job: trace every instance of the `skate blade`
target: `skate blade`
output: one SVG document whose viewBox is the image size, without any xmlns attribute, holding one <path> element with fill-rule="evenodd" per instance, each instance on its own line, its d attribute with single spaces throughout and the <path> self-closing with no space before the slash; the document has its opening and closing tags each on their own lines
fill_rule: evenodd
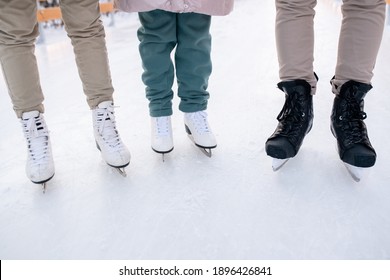
<svg viewBox="0 0 390 280">
<path fill-rule="evenodd" d="M 162 161 L 165 162 L 165 154 L 167 154 L 171 152 L 171 150 L 172 152 L 174 148 L 172 147 L 173 148 L 167 151 L 164 151 L 164 152 L 156 150 L 152 147 L 152 150 L 157 153 L 162 155 Z"/>
<path fill-rule="evenodd" d="M 119 168 L 115 167 L 114 168 L 121 176 L 126 177 L 127 177 L 127 175 L 126 171 L 124 167 L 123 168 Z"/>
<path fill-rule="evenodd" d="M 367 168 L 358 167 L 351 165 L 347 163 L 344 163 L 345 166 L 348 172 L 352 178 L 355 182 L 360 182 L 360 181 L 364 176 L 366 172 Z"/>
<path fill-rule="evenodd" d="M 203 154 L 204 154 L 208 157 L 210 158 L 212 157 L 212 153 L 211 148 L 205 148 L 197 146 Z"/>
<path fill-rule="evenodd" d="M 43 194 L 47 193 L 46 192 L 47 187 L 47 183 L 54 177 L 54 173 L 51 177 L 43 181 L 32 181 L 32 183 L 36 184 L 41 185 Z"/>
<path fill-rule="evenodd" d="M 212 157 L 212 153 L 211 149 L 216 147 L 208 148 L 210 147 L 204 147 L 199 145 L 195 143 L 193 136 L 191 134 L 187 134 L 192 143 L 194 143 L 195 146 L 204 154 L 208 157 L 210 158 Z"/>
<path fill-rule="evenodd" d="M 160 153 L 162 157 L 162 162 L 165 162 L 165 154 L 168 154 L 166 153 Z"/>
<path fill-rule="evenodd" d="M 43 184 L 42 182 L 42 191 L 44 195 L 46 192 L 46 187 L 47 185 L 45 181 Z"/>
<path fill-rule="evenodd" d="M 283 164 L 286 164 L 289 159 L 290 158 L 284 159 L 272 158 L 272 167 L 273 171 L 277 171 L 285 165 Z"/>
</svg>

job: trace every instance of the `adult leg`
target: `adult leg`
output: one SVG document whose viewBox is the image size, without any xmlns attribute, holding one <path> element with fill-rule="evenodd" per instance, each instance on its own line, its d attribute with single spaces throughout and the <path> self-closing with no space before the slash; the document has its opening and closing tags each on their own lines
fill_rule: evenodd
<svg viewBox="0 0 390 280">
<path fill-rule="evenodd" d="M 71 40 L 74 50 L 77 65 L 79 73 L 87 99 L 90 108 L 96 108 L 102 101 L 113 101 L 113 88 L 109 66 L 105 38 L 105 31 L 100 17 L 99 0 L 61 0 L 60 5 L 65 26 L 68 35 Z"/>
<path fill-rule="evenodd" d="M 113 89 L 109 67 L 105 38 L 104 28 L 100 19 L 99 0 L 61 0 L 60 5 L 66 30 L 71 40 L 74 50 L 77 65 L 79 73 L 87 99 L 89 105 L 92 110 L 92 115 L 94 130 L 94 134 L 97 147 L 101 152 L 103 158 L 108 165 L 119 169 L 122 174 L 125 174 L 123 168 L 129 164 L 130 160 L 130 153 L 122 141 L 117 130 L 114 112 L 113 101 Z"/>
<path fill-rule="evenodd" d="M 43 112 L 44 108 L 42 103 L 44 99 L 41 87 L 36 59 L 34 54 L 35 48 L 35 41 L 38 35 L 38 28 L 36 15 L 37 5 L 36 0 L 28 0 L 24 1 L 0 1 L 0 61 L 4 76 L 15 112 L 20 119 L 24 112 L 35 111 Z"/>
<path fill-rule="evenodd" d="M 313 119 L 313 107 L 312 96 L 315 92 L 317 80 L 313 70 L 314 33 L 313 22 L 315 11 L 316 1 L 298 0 L 292 1 L 276 0 L 276 39 L 279 64 L 279 72 L 281 81 L 277 87 L 285 93 L 285 103 L 280 113 L 277 118 L 278 124 L 274 132 L 268 139 L 265 144 L 267 155 L 275 158 L 285 160 L 295 156 L 299 150 L 307 133 L 311 130 Z M 278 165 L 273 167 L 277 169 Z"/>
<path fill-rule="evenodd" d="M 312 88 L 312 94 L 314 94 L 316 86 L 317 80 L 314 74 L 313 66 L 314 56 L 314 21 L 316 0 L 296 0 L 292 1 L 282 0 L 275 0 L 276 6 L 276 20 L 275 27 L 276 43 L 279 65 L 279 75 L 281 81 L 303 80 L 308 82 Z"/>
<path fill-rule="evenodd" d="M 371 81 L 377 55 L 380 45 L 384 28 L 385 16 L 385 1 L 381 0 L 345 0 L 342 7 L 343 18 L 339 42 L 338 57 L 335 76 L 332 80 L 332 90 L 335 95 L 331 118 L 331 129 L 333 134 L 337 140 L 340 159 L 351 165 L 359 167 L 370 167 L 374 165 L 376 160 L 376 153 L 369 140 L 367 128 L 363 120 L 368 116 L 364 111 L 364 99 L 369 90 L 372 88 Z"/>
<path fill-rule="evenodd" d="M 42 103 L 44 99 L 40 83 L 36 58 L 34 54 L 35 46 L 35 40 L 38 34 L 38 29 L 36 15 L 36 11 L 37 5 L 35 0 L 24 1 L 12 1 L 5 3 L 5 1 L 0 2 L 0 60 L 5 79 L 15 112 L 20 119 L 27 144 L 27 152 L 26 173 L 28 178 L 33 182 L 39 184 L 44 184 L 54 176 L 54 165 L 49 138 L 49 133 L 43 115 L 44 108 Z"/>
<path fill-rule="evenodd" d="M 386 7 L 385 6 L 385 1 L 381 0 L 343 0 L 342 11 L 343 17 L 339 41 L 338 54 L 335 77 L 331 82 L 338 88 L 347 81 L 352 80 L 362 83 L 370 84 L 373 76 L 373 71 L 381 42 L 384 28 Z"/>
</svg>

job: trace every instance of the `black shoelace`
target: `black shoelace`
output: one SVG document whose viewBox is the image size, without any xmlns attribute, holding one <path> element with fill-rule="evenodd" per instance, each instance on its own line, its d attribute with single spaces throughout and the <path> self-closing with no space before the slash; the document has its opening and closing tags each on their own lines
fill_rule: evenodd
<svg viewBox="0 0 390 280">
<path fill-rule="evenodd" d="M 287 96 L 285 103 L 281 111 L 277 117 L 277 120 L 282 124 L 281 129 L 278 134 L 282 136 L 287 136 L 291 139 L 296 139 L 302 134 L 301 130 L 305 120 L 306 116 L 304 111 L 305 103 L 304 96 L 297 94 L 292 94 Z"/>
<path fill-rule="evenodd" d="M 362 112 L 359 102 L 352 98 L 347 98 L 346 102 L 342 108 L 342 111 L 337 120 L 341 123 L 341 128 L 345 136 L 344 141 L 346 145 L 350 145 L 360 143 L 365 140 L 366 140 L 367 136 L 366 129 L 363 120 L 366 119 L 367 115 L 363 110 Z"/>
</svg>

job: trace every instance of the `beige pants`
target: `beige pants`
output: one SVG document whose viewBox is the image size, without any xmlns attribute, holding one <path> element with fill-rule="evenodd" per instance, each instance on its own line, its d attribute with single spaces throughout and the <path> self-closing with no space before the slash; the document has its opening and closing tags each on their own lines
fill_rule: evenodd
<svg viewBox="0 0 390 280">
<path fill-rule="evenodd" d="M 332 81 L 334 94 L 346 81 L 352 80 L 364 83 L 370 83 L 373 76 L 373 71 L 383 32 L 385 19 L 385 0 L 343 0 L 342 13 L 343 17 L 339 40 L 338 53 L 335 73 L 335 77 Z M 279 73 L 281 81 L 300 79 L 306 80 L 312 85 L 314 95 L 317 82 L 315 78 L 313 68 L 314 34 L 313 21 L 315 13 L 314 8 L 317 4 L 317 0 L 275 0 L 276 4 L 276 39 L 279 63 Z"/>
<path fill-rule="evenodd" d="M 15 112 L 19 118 L 23 112 L 35 110 L 44 112 L 43 103 L 44 97 L 41 89 L 36 59 L 34 54 L 35 46 L 35 40 L 38 35 L 38 29 L 36 12 L 37 8 L 37 0 L 10 1 L 0 0 L 0 60 L 4 76 Z M 61 0 L 60 4 L 65 27 L 73 45 L 79 73 L 89 106 L 93 108 L 103 101 L 112 100 L 113 90 L 108 62 L 104 29 L 100 19 L 98 0 Z"/>
</svg>

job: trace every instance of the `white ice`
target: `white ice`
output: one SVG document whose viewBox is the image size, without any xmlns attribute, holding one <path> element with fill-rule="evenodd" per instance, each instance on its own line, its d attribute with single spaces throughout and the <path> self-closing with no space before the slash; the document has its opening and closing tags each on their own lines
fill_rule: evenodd
<svg viewBox="0 0 390 280">
<path fill-rule="evenodd" d="M 13 111 L 4 80 L 0 77 L 0 108 L 1 126 L 0 149 L 0 259 L 390 259 L 390 151 L 389 142 L 390 98 L 389 94 L 390 60 L 390 25 L 386 27 L 373 81 L 373 88 L 367 96 L 365 106 L 370 139 L 378 154 L 377 163 L 359 183 L 354 182 L 338 157 L 329 127 L 329 119 L 333 98 L 329 83 L 334 71 L 341 15 L 338 7 L 333 0 L 319 0 L 315 22 L 316 41 L 315 70 L 320 78 L 314 102 L 314 127 L 306 138 L 299 154 L 277 172 L 272 171 L 272 159 L 265 155 L 264 144 L 276 127 L 276 117 L 284 103 L 284 95 L 277 89 L 278 71 L 274 35 L 274 0 L 237 0 L 234 11 L 230 16 L 213 18 L 213 73 L 210 80 L 209 121 L 217 137 L 218 145 L 209 159 L 193 145 L 185 133 L 182 113 L 177 110 L 178 100 L 175 96 L 173 122 L 175 149 L 163 159 L 150 148 L 150 125 L 147 102 L 141 77 L 142 70 L 136 33 L 139 24 L 136 14 L 117 13 L 114 26 L 109 26 L 109 20 L 104 18 L 115 97 L 117 121 L 121 137 L 131 150 L 132 160 L 125 179 L 105 164 L 94 144 L 91 121 L 92 117 L 85 100 L 75 64 L 71 45 L 63 29 L 45 28 L 45 43 L 37 46 L 36 51 L 45 98 L 46 118 L 51 134 L 56 167 L 55 177 L 48 184 L 45 194 L 25 176 L 26 149 L 20 124 Z"/>
</svg>

